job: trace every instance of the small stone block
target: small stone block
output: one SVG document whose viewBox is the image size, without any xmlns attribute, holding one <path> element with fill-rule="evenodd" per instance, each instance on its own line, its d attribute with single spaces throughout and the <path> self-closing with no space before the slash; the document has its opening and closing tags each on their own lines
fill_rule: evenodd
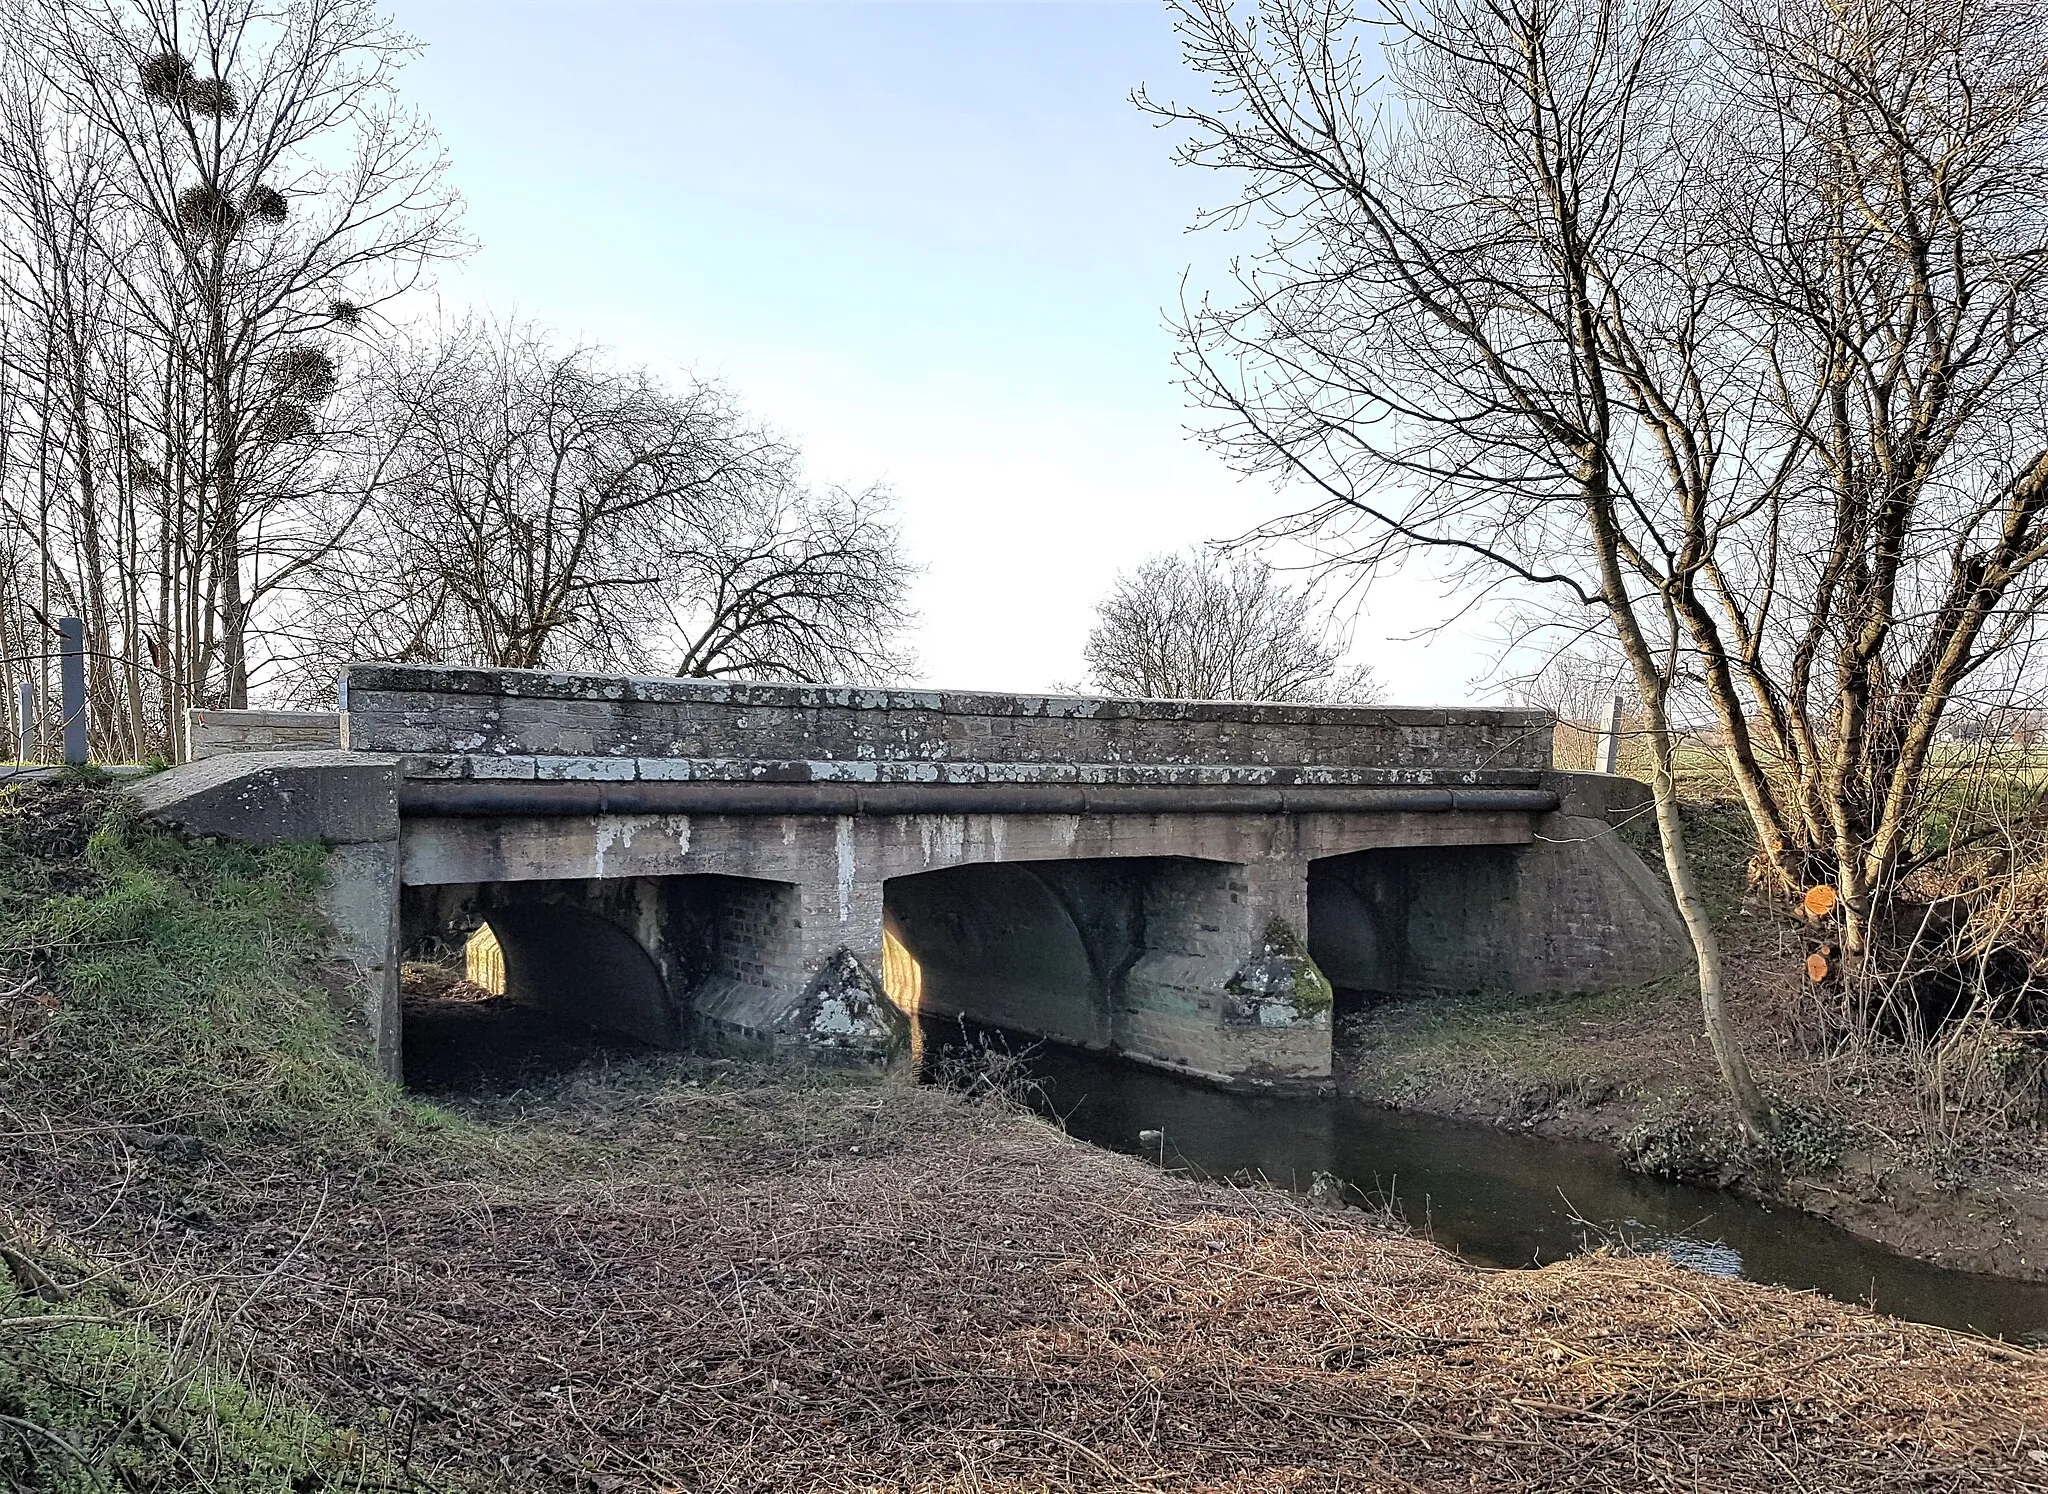
<svg viewBox="0 0 2048 1494">
<path fill-rule="evenodd" d="M 632 781 L 634 777 L 635 759 L 620 757 L 535 757 L 536 778 L 542 781 Z"/>
<path fill-rule="evenodd" d="M 466 776 L 464 758 L 458 755 L 438 754 L 416 754 L 402 757 L 400 767 L 402 776 L 408 779 L 428 779 L 437 780 L 460 779 Z"/>
<path fill-rule="evenodd" d="M 514 754 L 510 755 L 474 755 L 465 760 L 469 778 L 476 779 L 528 781 L 537 777 L 537 759 L 531 755 Z"/>
</svg>

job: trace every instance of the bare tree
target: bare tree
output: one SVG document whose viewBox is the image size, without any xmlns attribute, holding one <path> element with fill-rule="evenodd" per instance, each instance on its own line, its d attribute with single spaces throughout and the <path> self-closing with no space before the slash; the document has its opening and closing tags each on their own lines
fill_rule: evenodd
<svg viewBox="0 0 2048 1494">
<path fill-rule="evenodd" d="M 1714 452 L 1658 444 L 1675 411 L 1692 430 L 1720 411 L 1726 390 L 1695 369 L 1703 314 L 1725 265 L 1684 207 L 1696 123 L 1690 101 L 1698 69 L 1682 14 L 1656 0 L 1422 0 L 1365 28 L 1350 5 L 1322 0 L 1265 0 L 1252 20 L 1224 0 L 1181 0 L 1175 8 L 1187 58 L 1209 80 L 1214 106 L 1152 106 L 1191 132 L 1181 159 L 1239 177 L 1243 195 L 1217 221 L 1256 217 L 1267 229 L 1262 251 L 1241 263 L 1242 300 L 1190 310 L 1186 367 L 1195 391 L 1221 414 L 1212 439 L 1242 466 L 1304 484 L 1320 495 L 1298 528 L 1349 527 L 1360 562 L 1380 562 L 1422 548 L 1467 560 L 1475 583 L 1555 590 L 1605 616 L 1638 684 L 1653 749 L 1652 783 L 1666 868 L 1696 953 L 1704 1021 L 1737 1113 L 1754 1133 L 1772 1125 L 1726 1012 L 1722 956 L 1690 863 L 1671 768 L 1669 703 L 1677 674 L 1678 595 L 1699 564 L 1699 545 L 1736 500 Z M 1384 46 L 1398 107 L 1383 110 L 1368 67 Z"/>
<path fill-rule="evenodd" d="M 367 510 L 353 538 L 306 572 L 295 626 L 298 695 L 316 696 L 331 686 L 333 665 L 351 657 L 465 662 L 506 667 L 630 668 L 687 674 L 863 679 L 893 674 L 909 573 L 881 493 L 816 492 L 803 485 L 793 450 L 745 421 L 722 391 L 707 384 L 666 385 L 643 370 L 619 370 L 590 347 L 561 348 L 535 329 L 464 324 L 395 352 L 380 365 L 365 413 Z"/>
<path fill-rule="evenodd" d="M 647 657 L 680 675 L 877 683 L 901 679 L 912 667 L 898 640 L 910 619 L 906 595 L 911 575 L 884 489 L 816 491 L 805 485 L 787 453 L 730 502 L 701 512 L 670 548 L 670 583 L 663 589 L 669 624 Z"/>
<path fill-rule="evenodd" d="M 2038 616 L 2048 540 L 2048 432 L 2041 398 L 2048 262 L 2047 86 L 2035 0 L 1754 0 L 1721 14 L 1659 0 L 1393 0 L 1368 23 L 1349 4 L 1268 0 L 1252 19 L 1226 0 L 1188 0 L 1177 9 L 1188 54 L 1223 100 L 1217 108 L 1157 108 L 1192 131 L 1183 159 L 1238 175 L 1245 191 L 1223 217 L 1260 219 L 1268 240 L 1241 269 L 1241 299 L 1189 313 L 1190 381 L 1222 417 L 1214 437 L 1237 460 L 1318 494 L 1287 527 L 1343 535 L 1368 566 L 1420 548 L 1464 560 L 1474 585 L 1555 597 L 1594 616 L 1627 663 L 1645 716 L 1666 866 L 1697 951 L 1706 1026 L 1745 1124 L 1768 1124 L 1723 1010 L 1719 951 L 1691 875 L 1670 767 L 1674 703 L 1703 707 L 1757 832 L 1761 869 L 1784 885 L 1838 881 L 1850 951 L 1862 952 L 1876 905 L 1910 872 L 1943 713 L 1970 680 L 2010 674 Z M 1367 65 L 1383 45 L 1392 83 L 1378 90 Z"/>
<path fill-rule="evenodd" d="M 1642 714 L 1632 671 L 1620 656 L 1599 646 L 1601 640 L 1580 640 L 1576 646 L 1554 650 L 1533 669 L 1507 682 L 1513 698 L 1523 704 L 1548 711 L 1556 720 L 1553 751 L 1558 765 L 1591 769 L 1599 766 L 1599 750 L 1617 699 L 1620 703 L 1621 735 L 1616 756 L 1632 766 L 1636 754 L 1627 750 L 1633 743 L 1635 727 Z"/>
<path fill-rule="evenodd" d="M 1915 868 L 1915 833 L 1942 787 L 1934 748 L 1951 705 L 2005 694 L 2048 592 L 2048 200 L 2048 66 L 2038 42 L 2048 15 L 2034 0 L 1868 0 L 1842 7 L 1811 0 L 1754 0 L 1736 8 L 1725 45 L 1730 153 L 1721 219 L 1751 367 L 1769 400 L 1767 457 L 1748 483 L 1753 512 L 1715 538 L 1679 606 L 1696 654 L 1728 663 L 1712 680 L 1731 762 L 1770 863 L 1783 881 L 1837 884 L 1848 950 L 1862 954 L 1877 910 Z"/>
<path fill-rule="evenodd" d="M 67 606 L 82 610 L 95 659 L 94 730 L 104 749 L 175 748 L 184 706 L 246 703 L 263 667 L 264 614 L 297 574 L 340 541 L 350 510 L 336 503 L 335 395 L 378 307 L 415 285 L 426 266 L 459 249 L 440 149 L 427 125 L 396 104 L 393 81 L 413 46 L 363 0 L 308 0 L 281 8 L 235 0 L 0 0 L 0 232 L 18 407 L 16 481 L 4 498 L 7 521 L 40 530 L 47 513 L 67 522 L 38 538 Z"/>
<path fill-rule="evenodd" d="M 1265 562 L 1244 552 L 1225 558 L 1197 551 L 1153 557 L 1119 579 L 1098 608 L 1098 620 L 1083 648 L 1091 685 L 1108 693 L 1150 698 L 1210 700 L 1372 702 L 1381 696 L 1369 665 L 1344 666 L 1347 639 L 1306 589 L 1290 589 Z"/>
</svg>

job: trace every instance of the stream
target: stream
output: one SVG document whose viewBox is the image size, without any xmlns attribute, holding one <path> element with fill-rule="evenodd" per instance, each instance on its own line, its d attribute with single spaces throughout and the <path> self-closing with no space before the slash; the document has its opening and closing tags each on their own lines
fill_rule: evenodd
<svg viewBox="0 0 2048 1494">
<path fill-rule="evenodd" d="M 1203 1178 L 1253 1177 L 1305 1192 L 1319 1173 L 1339 1179 L 1369 1203 L 1391 1205 L 1416 1232 L 1476 1263 L 1498 1267 L 1538 1266 L 1610 1239 L 1704 1272 L 1809 1290 L 1907 1318 L 2019 1341 L 2048 1339 L 2048 1285 L 1953 1271 L 1892 1253 L 1804 1213 L 1625 1172 L 1605 1148 L 1539 1139 L 1479 1124 L 1391 1111 L 1350 1099 L 1280 1098 L 1233 1092 L 1094 1053 L 976 1028 L 965 1041 L 996 1044 L 1016 1053 L 1036 1086 L 1035 1103 L 1077 1138 Z M 959 1026 L 933 1023 L 927 1033 L 927 1062 L 963 1043 Z"/>
</svg>

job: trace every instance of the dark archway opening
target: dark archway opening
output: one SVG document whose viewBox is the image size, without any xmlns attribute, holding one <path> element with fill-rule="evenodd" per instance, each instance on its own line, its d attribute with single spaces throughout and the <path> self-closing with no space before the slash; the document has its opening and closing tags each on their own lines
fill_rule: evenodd
<svg viewBox="0 0 2048 1494">
<path fill-rule="evenodd" d="M 1021 863 L 965 866 L 890 880 L 885 887 L 885 983 L 894 1002 L 922 1021 L 958 1019 L 1053 1037 L 1086 1046 L 1105 1046 L 1109 1040 L 1109 1016 L 1103 981 L 1071 913 L 1048 882 Z"/>
<path fill-rule="evenodd" d="M 1308 944 L 1310 955 L 1331 981 L 1335 995 L 1333 1043 L 1338 1053 L 1355 1052 L 1374 1011 L 1386 1004 L 1440 993 L 1513 988 L 1517 923 L 1513 915 L 1517 848 L 1508 846 L 1441 846 L 1367 850 L 1310 861 L 1308 876 Z"/>
<path fill-rule="evenodd" d="M 586 1065 L 636 1057 L 672 1042 L 677 1029 L 663 973 L 641 942 L 619 920 L 574 901 L 580 887 L 408 888 L 406 958 L 402 979 L 404 1072 L 408 1087 L 431 1093 L 510 1091 L 560 1076 Z"/>
<path fill-rule="evenodd" d="M 762 1006 L 772 1008 L 802 979 L 800 906 L 794 886 L 760 879 L 699 874 L 644 878 L 583 879 L 407 886 L 402 899 L 405 998 L 402 1054 L 408 1083 L 425 1090 L 507 1090 L 590 1063 L 709 1042 Z"/>
<path fill-rule="evenodd" d="M 936 1042 L 957 1038 L 962 1024 L 1094 1050 L 1122 1050 L 1131 1039 L 1133 970 L 1153 951 L 1151 930 L 1170 940 L 1187 931 L 1186 881 L 1197 873 L 1213 877 L 1213 866 L 1177 858 L 1148 857 L 970 864 L 892 879 L 885 886 L 884 982 L 892 999 Z"/>
</svg>

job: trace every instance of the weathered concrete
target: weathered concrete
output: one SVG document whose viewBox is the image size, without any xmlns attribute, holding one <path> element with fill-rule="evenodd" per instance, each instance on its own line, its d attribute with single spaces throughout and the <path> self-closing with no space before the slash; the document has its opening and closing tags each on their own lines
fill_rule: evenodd
<svg viewBox="0 0 2048 1494">
<path fill-rule="evenodd" d="M 1419 711 L 862 691 L 357 665 L 344 678 L 346 753 L 218 757 L 160 775 L 145 804 L 201 833 L 310 836 L 379 852 L 337 857 L 336 913 L 352 928 L 393 948 L 447 943 L 487 920 L 501 940 L 512 994 L 659 1042 L 693 1041 L 809 1057 L 880 1058 L 902 1043 L 904 1010 L 974 1016 L 1225 1080 L 1313 1081 L 1329 1074 L 1330 979 L 1397 989 L 1602 985 L 1674 968 L 1682 953 L 1656 882 L 1597 817 L 1633 808 L 1628 781 L 1549 773 L 1549 718 L 1527 711 Z M 396 1062 L 396 954 L 375 1002 L 387 1062 Z"/>
<path fill-rule="evenodd" d="M 145 813 L 195 834 L 260 844 L 317 840 L 331 846 L 321 908 L 336 930 L 335 954 L 347 969 L 354 1008 L 380 1065 L 395 1074 L 400 1063 L 400 829 L 397 761 L 335 751 L 227 754 L 179 766 L 140 780 L 129 790 Z"/>
<path fill-rule="evenodd" d="M 341 749 L 341 718 L 337 712 L 313 712 L 189 709 L 186 713 L 187 759 L 195 761 L 227 753 Z"/>
<path fill-rule="evenodd" d="M 893 906 L 908 929 L 935 873 L 996 865 L 1015 872 L 1005 896 L 994 882 L 969 880 L 948 899 L 969 909 L 984 951 L 971 970 L 947 949 L 927 949 L 928 918 L 905 938 L 910 951 L 940 968 L 927 980 L 926 1012 L 959 1012 L 1213 1076 L 1316 1078 L 1328 1071 L 1327 1012 L 1315 1008 L 1290 1025 L 1271 1001 L 1248 1023 L 1229 987 L 1260 956 L 1275 918 L 1302 934 L 1311 861 L 1364 848 L 1527 844 L 1534 834 L 1531 811 L 1443 811 L 1425 813 L 980 815 L 417 816 L 403 821 L 403 878 L 409 884 L 511 884 L 558 879 L 725 877 L 757 888 L 758 933 L 748 959 L 758 976 L 722 975 L 687 997 L 701 1031 L 769 1044 L 792 989 L 842 949 L 879 972 L 886 912 Z M 1058 1018 L 1074 997 L 1038 977 L 1019 937 L 1003 959 L 987 951 L 1035 883 L 1056 887 L 1071 921 L 1123 899 L 1152 936 L 1127 959 L 1097 956 L 1116 975 L 1090 988 L 1101 1018 L 1090 1025 Z M 1032 938 L 1071 937 L 1040 922 Z"/>
<path fill-rule="evenodd" d="M 1614 825 L 1638 822 L 1649 825 L 1653 804 L 1650 787 L 1639 780 L 1605 773 L 1551 771 L 1542 774 L 1537 781 L 1542 788 L 1556 794 L 1559 799 L 1558 812 L 1573 817 L 1602 820 Z"/>
<path fill-rule="evenodd" d="M 885 889 L 885 928 L 910 961 L 889 992 L 902 1005 L 929 1015 L 960 1016 L 1037 1033 L 1082 1046 L 1131 1053 L 1183 1071 L 1242 1080 L 1313 1078 L 1327 1072 L 1330 992 L 1293 933 L 1301 912 L 1291 864 L 1281 860 L 1255 868 L 1224 862 L 1160 857 L 1103 860 L 975 863 L 893 879 Z"/>
<path fill-rule="evenodd" d="M 319 906 L 336 932 L 332 950 L 348 971 L 348 988 L 365 1037 L 380 1069 L 395 1077 L 402 1069 L 402 1025 L 399 980 L 401 954 L 400 887 L 396 842 L 385 841 L 335 845 L 330 851 Z"/>
<path fill-rule="evenodd" d="M 1292 769 L 1352 766 L 1397 776 L 1402 770 L 1539 770 L 1550 766 L 1551 716 L 1528 710 L 1411 710 L 1224 702 L 1173 702 L 756 684 L 391 665 L 357 665 L 343 672 L 344 744 L 357 751 L 518 759 L 524 757 L 826 763 L 1203 764 Z"/>
<path fill-rule="evenodd" d="M 202 836 L 217 836 L 257 844 L 318 840 L 333 844 L 396 842 L 399 836 L 399 765 L 396 760 L 337 751 L 232 754 L 184 764 L 140 780 L 131 791 L 144 813 Z"/>
</svg>

